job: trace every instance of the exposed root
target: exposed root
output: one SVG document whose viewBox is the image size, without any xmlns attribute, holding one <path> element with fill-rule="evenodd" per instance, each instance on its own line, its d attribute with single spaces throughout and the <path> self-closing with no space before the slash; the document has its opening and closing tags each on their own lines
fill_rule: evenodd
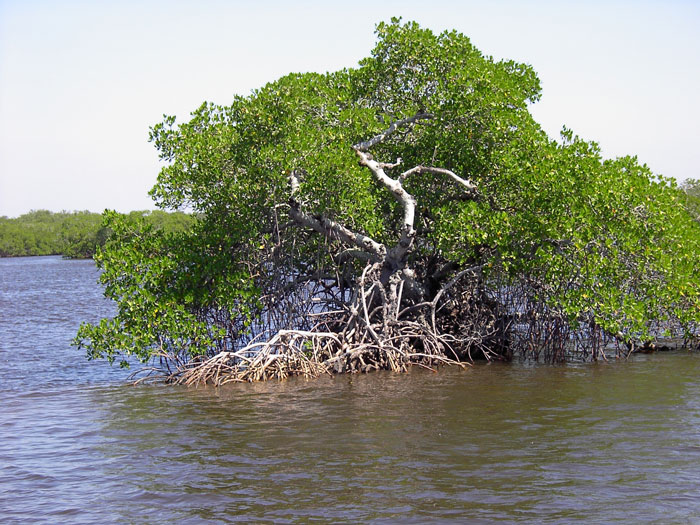
<svg viewBox="0 0 700 525">
<path fill-rule="evenodd" d="M 370 264 L 366 268 L 353 295 L 343 308 L 325 312 L 314 312 L 310 317 L 314 322 L 310 330 L 282 329 L 266 340 L 256 340 L 235 351 L 222 351 L 212 356 L 193 358 L 186 362 L 171 360 L 166 356 L 161 359 L 161 378 L 165 376 L 167 381 L 188 386 L 204 384 L 221 385 L 232 382 L 250 382 L 298 376 L 312 378 L 325 374 L 348 373 L 362 373 L 376 370 L 407 371 L 412 365 L 432 369 L 440 365 L 471 366 L 465 362 L 464 346 L 471 341 L 470 336 L 459 337 L 441 331 L 440 321 L 446 311 L 442 293 L 433 300 L 406 306 L 403 282 L 396 281 L 385 287 L 379 282 L 380 266 Z M 157 366 L 145 371 L 146 375 L 138 381 L 149 380 L 155 376 Z"/>
<path fill-rule="evenodd" d="M 436 351 L 411 351 L 406 343 L 410 339 L 414 339 L 416 334 L 409 332 L 393 341 L 377 344 L 372 342 L 348 344 L 343 335 L 330 332 L 314 332 L 290 330 L 282 330 L 268 341 L 251 344 L 235 352 L 222 352 L 204 360 L 193 360 L 167 376 L 168 381 L 189 386 L 204 384 L 222 385 L 232 382 L 252 382 L 273 379 L 284 379 L 291 376 L 313 378 L 321 375 L 348 372 L 367 372 L 373 370 L 387 369 L 397 372 L 405 372 L 412 364 L 429 368 L 441 364 L 451 364 L 463 367 L 467 365 Z"/>
</svg>

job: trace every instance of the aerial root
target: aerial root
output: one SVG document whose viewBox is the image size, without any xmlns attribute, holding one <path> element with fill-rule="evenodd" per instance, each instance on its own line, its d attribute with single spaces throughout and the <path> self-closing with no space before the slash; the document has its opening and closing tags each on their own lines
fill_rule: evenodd
<svg viewBox="0 0 700 525">
<path fill-rule="evenodd" d="M 316 332 L 292 330 L 282 330 L 267 341 L 253 343 L 235 352 L 221 352 L 207 359 L 193 360 L 166 376 L 168 381 L 188 386 L 207 384 L 222 385 L 234 382 L 252 382 L 296 376 L 313 378 L 326 374 L 368 372 L 374 370 L 391 370 L 397 372 L 404 372 L 414 365 L 430 369 L 441 364 L 465 367 L 469 365 L 451 358 L 429 345 L 421 351 L 410 351 L 407 344 L 391 345 L 389 340 L 386 344 L 377 344 L 373 341 L 348 343 L 342 339 L 342 335 L 331 332 Z"/>
<path fill-rule="evenodd" d="M 282 329 L 266 340 L 255 339 L 236 351 L 222 351 L 212 356 L 194 357 L 186 361 L 161 356 L 161 377 L 173 383 L 191 386 L 205 384 L 221 385 L 233 382 L 254 382 L 295 376 L 313 378 L 326 374 L 349 373 L 361 373 L 377 370 L 404 372 L 413 366 L 432 369 L 440 365 L 470 366 L 455 346 L 464 343 L 465 338 L 442 332 L 436 321 L 439 296 L 433 301 L 415 304 L 411 307 L 402 307 L 402 285 L 386 288 L 376 280 L 376 268 L 368 264 L 351 300 L 340 310 L 313 313 L 313 327 L 308 330 Z M 156 367 L 147 370 L 140 382 L 157 376 Z"/>
</svg>

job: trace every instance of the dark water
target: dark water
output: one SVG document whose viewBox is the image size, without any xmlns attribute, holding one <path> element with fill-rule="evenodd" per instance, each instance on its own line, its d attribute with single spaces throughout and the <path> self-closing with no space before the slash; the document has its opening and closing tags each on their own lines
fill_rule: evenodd
<svg viewBox="0 0 700 525">
<path fill-rule="evenodd" d="M 559 367 L 504 365 L 478 366 L 471 370 L 415 371 L 407 375 L 377 374 L 234 386 L 221 389 L 126 385 L 126 372 L 101 362 L 88 362 L 68 344 L 80 321 L 109 315 L 111 306 L 101 298 L 93 264 L 50 258 L 0 259 L 0 523 L 71 523 L 368 522 L 385 523 L 466 522 L 597 523 L 621 522 L 700 523 L 700 355 L 683 353 L 643 356 L 621 363 Z"/>
</svg>

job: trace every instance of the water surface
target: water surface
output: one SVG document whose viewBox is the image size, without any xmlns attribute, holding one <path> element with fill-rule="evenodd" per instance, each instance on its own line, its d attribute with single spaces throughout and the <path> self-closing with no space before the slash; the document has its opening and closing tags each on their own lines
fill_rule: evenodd
<svg viewBox="0 0 700 525">
<path fill-rule="evenodd" d="M 696 523 L 700 517 L 700 355 L 681 352 L 635 357 L 629 361 L 607 364 L 556 366 L 480 365 L 468 371 L 443 369 L 437 374 L 419 370 L 400 375 L 387 373 L 196 389 L 157 385 L 133 387 L 126 383 L 126 372 L 102 362 L 89 362 L 69 344 L 81 320 L 95 320 L 112 313 L 112 306 L 102 298 L 91 261 L 65 261 L 58 258 L 0 259 L 0 521 L 7 523 L 152 523 L 263 522 L 488 523 L 497 521 L 541 523 L 602 522 Z"/>
</svg>

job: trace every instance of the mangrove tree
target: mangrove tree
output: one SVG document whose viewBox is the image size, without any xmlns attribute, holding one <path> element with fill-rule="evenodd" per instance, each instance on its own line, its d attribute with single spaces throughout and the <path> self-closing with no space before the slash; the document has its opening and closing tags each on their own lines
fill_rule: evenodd
<svg viewBox="0 0 700 525">
<path fill-rule="evenodd" d="M 118 303 L 116 317 L 81 327 L 76 341 L 91 357 L 156 359 L 157 367 L 179 382 L 260 380 L 265 378 L 380 369 L 404 370 L 409 366 L 521 357 L 552 362 L 570 359 L 600 359 L 623 354 L 662 335 L 697 337 L 700 318 L 700 227 L 687 211 L 683 195 L 672 180 L 656 175 L 634 157 L 603 159 L 596 143 L 584 141 L 565 128 L 559 140 L 549 138 L 528 111 L 541 95 L 539 79 L 529 65 L 487 57 L 456 31 L 438 33 L 396 19 L 376 26 L 377 46 L 357 67 L 328 73 L 292 73 L 224 106 L 204 102 L 185 123 L 168 116 L 151 130 L 151 139 L 165 164 L 151 193 L 159 207 L 195 211 L 196 220 L 186 232 L 166 233 L 109 213 L 105 224 L 114 232 L 97 258 L 106 295 Z"/>
</svg>

